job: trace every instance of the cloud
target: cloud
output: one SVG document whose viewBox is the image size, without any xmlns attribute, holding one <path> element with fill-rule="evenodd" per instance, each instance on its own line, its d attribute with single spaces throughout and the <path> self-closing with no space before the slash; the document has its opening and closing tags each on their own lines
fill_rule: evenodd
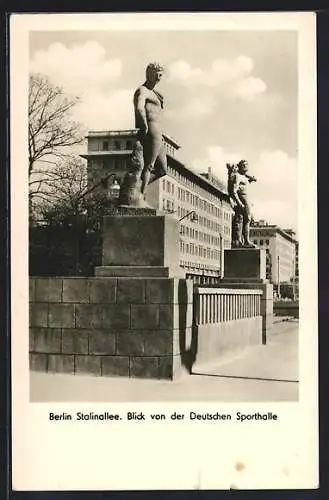
<svg viewBox="0 0 329 500">
<path fill-rule="evenodd" d="M 297 218 L 297 183 L 298 175 L 296 158 L 289 157 L 284 151 L 278 150 L 261 152 L 256 161 L 250 164 L 250 173 L 257 177 L 257 183 L 252 183 L 249 188 L 250 198 L 254 215 L 258 219 L 265 219 L 270 223 L 279 225 L 281 227 L 292 227 L 297 230 L 298 223 Z M 243 152 L 231 152 L 220 146 L 216 145 L 207 148 L 205 157 L 196 159 L 192 164 L 195 170 L 199 172 L 205 172 L 211 165 L 212 172 L 225 183 L 227 179 L 227 174 L 226 163 L 235 162 L 245 157 Z"/>
<path fill-rule="evenodd" d="M 67 92 L 80 95 L 84 93 L 85 89 L 102 89 L 121 76 L 122 70 L 122 62 L 119 58 L 107 59 L 104 47 L 96 41 L 88 41 L 83 44 L 68 47 L 61 43 L 54 43 L 45 50 L 37 51 L 30 63 L 30 70 L 33 72 L 38 72 L 48 76 L 51 82 L 57 85 L 63 86 Z"/>
<path fill-rule="evenodd" d="M 284 151 L 278 150 L 273 151 L 264 151 L 259 155 L 259 159 L 252 167 L 255 175 L 261 177 L 261 183 L 258 185 L 264 187 L 264 195 L 267 190 L 273 193 L 280 193 L 284 196 L 294 196 L 297 191 L 297 162 L 296 158 L 289 157 Z"/>
<path fill-rule="evenodd" d="M 90 92 L 86 93 L 82 102 L 77 105 L 74 112 L 75 117 L 78 121 L 87 125 L 89 130 L 100 130 L 125 129 L 134 128 L 133 97 L 134 89 L 122 89 L 120 90 L 114 90 L 106 94 L 102 93 Z"/>
<path fill-rule="evenodd" d="M 84 125 L 88 130 L 94 130 L 128 128 L 134 128 L 133 103 L 133 89 L 117 89 L 116 85 L 122 73 L 122 62 L 119 58 L 108 59 L 105 48 L 99 43 L 94 41 L 88 41 L 83 44 L 68 47 L 60 43 L 54 43 L 45 50 L 36 52 L 30 64 L 30 71 L 42 73 L 47 76 L 53 84 L 62 86 L 68 94 L 78 95 L 80 99 L 73 111 L 74 118 Z"/>
<path fill-rule="evenodd" d="M 166 117 L 170 119 L 174 119 L 176 121 L 185 121 L 190 118 L 193 119 L 206 117 L 214 111 L 216 103 L 212 96 L 207 95 L 199 97 L 198 96 L 194 96 L 184 102 L 177 103 L 176 107 L 166 112 Z"/>
<path fill-rule="evenodd" d="M 211 167 L 212 173 L 225 183 L 227 179 L 227 174 L 226 163 L 236 162 L 242 159 L 244 156 L 237 152 L 228 151 L 220 146 L 211 146 L 207 148 L 207 153 L 205 157 L 201 158 L 197 158 L 192 164 L 195 170 L 199 172 L 203 172 L 207 171 L 208 167 Z"/>
<path fill-rule="evenodd" d="M 200 86 L 212 87 L 225 92 L 228 95 L 245 100 L 252 100 L 257 96 L 265 92 L 267 87 L 264 81 L 251 75 L 254 68 L 253 60 L 246 56 L 242 55 L 238 57 L 230 60 L 221 58 L 215 59 L 212 63 L 210 68 L 203 70 L 200 68 L 193 68 L 189 62 L 182 60 L 174 61 L 169 67 L 169 74 L 168 81 L 177 84 L 193 89 Z"/>
<path fill-rule="evenodd" d="M 180 83 L 188 86 L 192 84 L 207 84 L 206 74 L 199 68 L 192 68 L 190 64 L 183 60 L 177 60 L 172 63 L 168 68 L 169 72 L 169 81 L 171 82 Z"/>
<path fill-rule="evenodd" d="M 255 97 L 262 93 L 266 91 L 266 84 L 261 79 L 253 77 L 249 77 L 239 81 L 235 83 L 232 89 L 232 93 L 244 100 L 251 101 L 255 99 Z"/>
<path fill-rule="evenodd" d="M 248 57 L 244 56 L 240 56 L 233 60 L 221 59 L 217 59 L 213 61 L 211 69 L 212 70 L 210 76 L 212 76 L 212 85 L 229 83 L 242 79 L 251 73 L 253 69 L 254 65 L 252 59 Z"/>
</svg>

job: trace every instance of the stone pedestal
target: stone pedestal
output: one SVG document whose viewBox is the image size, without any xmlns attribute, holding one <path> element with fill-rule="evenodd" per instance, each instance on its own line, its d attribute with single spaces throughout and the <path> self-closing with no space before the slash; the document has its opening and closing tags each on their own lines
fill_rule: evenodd
<svg viewBox="0 0 329 500">
<path fill-rule="evenodd" d="M 219 286 L 227 288 L 262 289 L 261 305 L 262 327 L 262 343 L 266 345 L 267 336 L 273 325 L 273 285 L 266 280 L 266 251 L 258 248 L 236 248 L 224 250 L 224 277 Z"/>
<path fill-rule="evenodd" d="M 96 276 L 156 277 L 184 277 L 184 273 L 179 264 L 179 222 L 168 215 L 148 215 L 115 215 L 105 216 L 103 220 L 103 241 L 102 266 L 96 267 L 95 272 Z"/>
<path fill-rule="evenodd" d="M 264 282 L 266 278 L 266 254 L 265 250 L 256 248 L 236 248 L 232 249 L 228 249 L 224 250 L 224 276 L 225 280 L 236 281 L 245 281 Z"/>
<path fill-rule="evenodd" d="M 66 359 L 68 352 L 56 351 L 56 356 L 52 356 L 50 360 L 44 356 L 42 335 L 53 335 L 52 327 L 70 329 L 65 334 L 70 342 L 70 371 L 73 365 L 74 373 L 92 373 L 103 376 L 117 376 L 173 379 L 190 370 L 193 356 L 192 341 L 193 297 L 193 282 L 185 279 L 185 275 L 179 264 L 179 222 L 170 216 L 161 214 L 151 208 L 118 207 L 113 213 L 103 218 L 103 236 L 102 265 L 95 268 L 96 277 L 83 280 L 76 278 L 58 283 L 59 277 L 52 285 L 71 292 L 56 298 L 60 303 L 55 304 L 56 322 L 49 324 L 49 315 L 39 321 L 44 304 L 32 303 L 31 326 L 31 369 L 45 369 L 55 363 L 52 371 L 64 371 L 62 364 Z M 74 343 L 82 334 L 87 335 L 87 346 L 82 352 Z M 43 287 L 43 283 L 38 280 L 37 287 Z M 43 327 L 42 333 L 34 328 Z M 46 304 L 48 308 L 53 309 L 53 305 Z M 66 322 L 65 313 L 70 315 Z"/>
</svg>

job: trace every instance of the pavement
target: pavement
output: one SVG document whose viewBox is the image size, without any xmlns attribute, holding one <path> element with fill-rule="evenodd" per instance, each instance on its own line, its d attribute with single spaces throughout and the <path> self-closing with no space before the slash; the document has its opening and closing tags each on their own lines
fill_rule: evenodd
<svg viewBox="0 0 329 500">
<path fill-rule="evenodd" d="M 276 322 L 266 345 L 254 346 L 234 357 L 219 360 L 193 369 L 193 374 L 183 376 L 176 381 L 140 379 L 131 379 L 120 377 L 99 377 L 84 375 L 53 374 L 38 372 L 30 372 L 30 398 L 32 402 L 156 402 L 168 402 L 173 401 L 184 402 L 193 401 L 218 402 L 277 402 L 298 400 L 298 320 Z"/>
</svg>

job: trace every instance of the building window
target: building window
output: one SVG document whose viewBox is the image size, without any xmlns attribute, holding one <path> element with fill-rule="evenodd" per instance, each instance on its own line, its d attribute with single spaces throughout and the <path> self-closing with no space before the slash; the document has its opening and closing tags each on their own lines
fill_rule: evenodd
<svg viewBox="0 0 329 500">
<path fill-rule="evenodd" d="M 266 239 L 266 245 L 269 245 L 270 241 L 269 243 L 269 239 Z"/>
<path fill-rule="evenodd" d="M 102 144 L 102 149 L 107 151 L 108 149 L 109 151 L 109 145 L 108 141 L 103 141 Z"/>
<path fill-rule="evenodd" d="M 128 150 L 132 150 L 132 141 L 128 140 L 126 143 L 126 149 Z"/>
<path fill-rule="evenodd" d="M 121 141 L 114 141 L 114 148 L 115 150 L 119 150 L 121 149 L 120 142 Z"/>
<path fill-rule="evenodd" d="M 260 239 L 259 243 L 262 247 L 263 243 L 263 241 L 264 240 Z"/>
</svg>

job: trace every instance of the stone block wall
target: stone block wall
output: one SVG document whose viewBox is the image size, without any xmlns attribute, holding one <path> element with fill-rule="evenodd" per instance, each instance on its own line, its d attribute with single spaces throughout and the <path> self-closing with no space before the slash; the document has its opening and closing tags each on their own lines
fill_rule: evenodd
<svg viewBox="0 0 329 500">
<path fill-rule="evenodd" d="M 189 369 L 187 360 L 192 336 L 193 283 L 189 280 L 173 278 L 114 278 L 110 277 L 72 278 L 39 278 L 30 278 L 30 369 L 50 372 L 75 374 L 86 373 L 101 376 L 117 376 L 173 379 L 181 374 L 183 370 Z"/>
</svg>

